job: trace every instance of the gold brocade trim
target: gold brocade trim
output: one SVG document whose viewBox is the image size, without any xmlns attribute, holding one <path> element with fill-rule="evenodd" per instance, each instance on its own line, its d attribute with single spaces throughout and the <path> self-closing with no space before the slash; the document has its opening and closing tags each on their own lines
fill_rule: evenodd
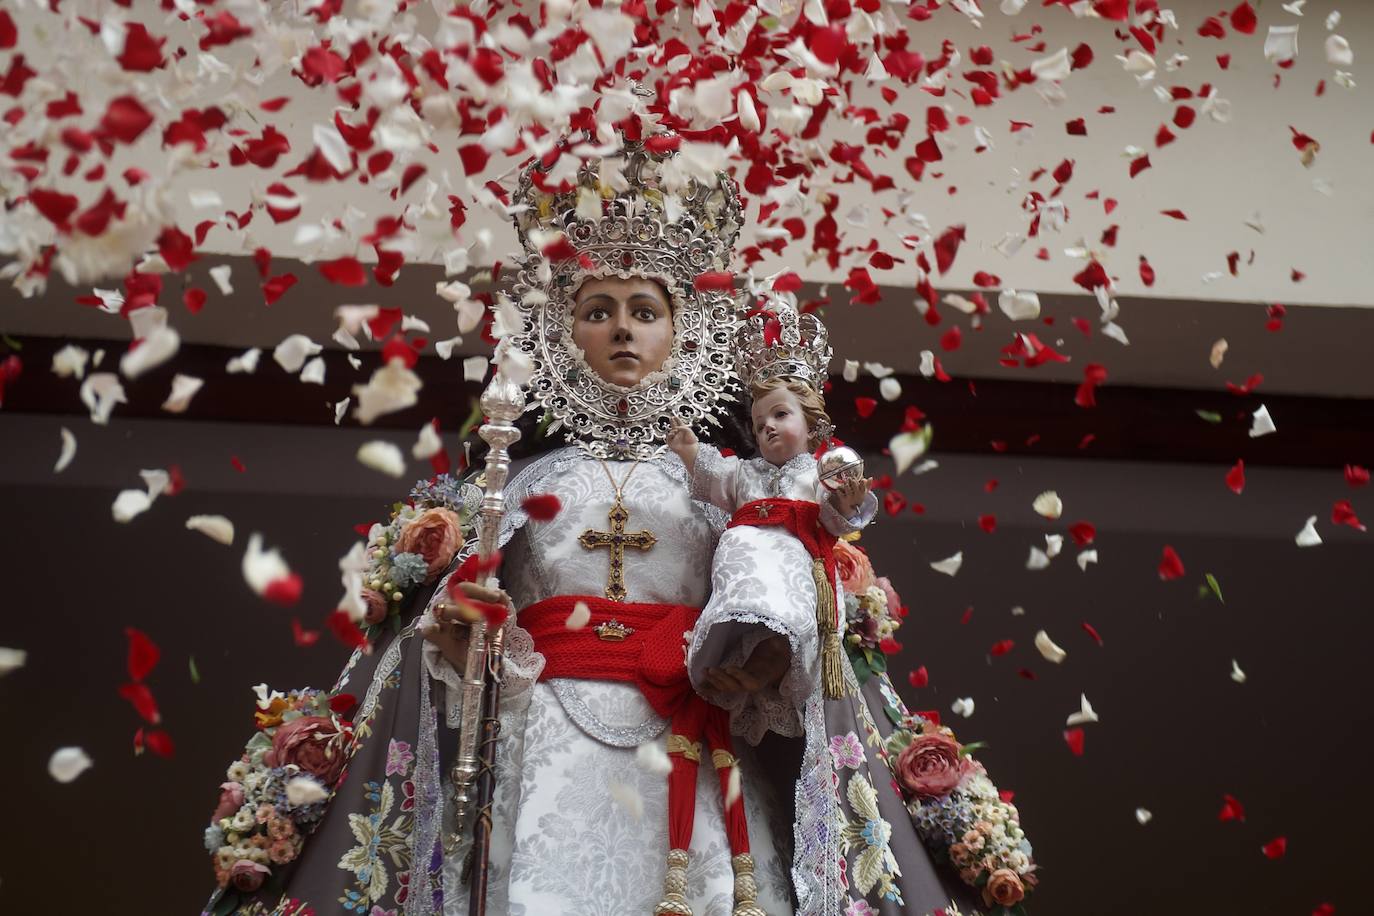
<svg viewBox="0 0 1374 916">
<path fill-rule="evenodd" d="M 694 762 L 700 762 L 702 753 L 702 746 L 700 742 L 691 741 L 684 736 L 677 734 L 669 734 L 667 738 L 667 754 L 679 754 L 685 758 Z"/>
<path fill-rule="evenodd" d="M 716 749 L 712 751 L 712 763 L 717 770 L 724 769 L 735 766 L 738 762 L 738 758 L 729 752 L 723 749 Z"/>
</svg>

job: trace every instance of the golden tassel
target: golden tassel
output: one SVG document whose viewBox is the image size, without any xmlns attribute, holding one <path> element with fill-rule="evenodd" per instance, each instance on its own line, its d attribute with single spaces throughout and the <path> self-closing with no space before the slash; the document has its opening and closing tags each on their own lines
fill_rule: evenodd
<svg viewBox="0 0 1374 916">
<path fill-rule="evenodd" d="M 838 699 L 847 695 L 843 669 L 844 658 L 835 619 L 837 606 L 835 593 L 826 571 L 824 561 L 818 558 L 813 561 L 813 575 L 817 596 L 816 612 L 821 655 L 821 679 L 826 699 Z"/>
<path fill-rule="evenodd" d="M 667 856 L 667 870 L 664 883 L 664 899 L 654 908 L 654 916 L 693 916 L 691 908 L 686 898 L 687 874 L 689 855 L 687 851 L 682 849 L 671 849 Z"/>
<path fill-rule="evenodd" d="M 768 916 L 757 901 L 758 888 L 754 873 L 755 863 L 750 853 L 743 853 L 732 857 L 732 865 L 734 872 L 734 905 L 731 916 Z"/>
</svg>

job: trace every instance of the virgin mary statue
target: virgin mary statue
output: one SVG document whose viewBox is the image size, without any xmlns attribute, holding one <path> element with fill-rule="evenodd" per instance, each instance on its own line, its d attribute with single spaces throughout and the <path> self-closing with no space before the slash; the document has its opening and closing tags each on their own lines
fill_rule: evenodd
<svg viewBox="0 0 1374 916">
<path fill-rule="evenodd" d="M 716 424 L 737 390 L 735 341 L 743 318 L 725 273 L 743 220 L 736 186 L 724 173 L 702 177 L 680 160 L 675 141 L 646 123 L 608 148 L 564 141 L 524 169 L 512 206 L 524 252 L 506 310 L 501 359 L 526 377 L 531 411 L 564 432 L 567 445 L 537 456 L 511 476 L 499 530 L 501 591 L 463 582 L 473 543 L 426 570 L 424 545 L 467 534 L 482 490 L 472 483 L 443 478 L 421 484 L 390 526 L 375 526 L 367 550 L 392 565 L 370 579 L 367 637 L 330 691 L 259 692 L 258 733 L 229 771 L 206 840 L 220 884 L 206 912 L 252 914 L 350 913 L 365 916 L 458 916 L 469 912 L 470 824 L 456 821 L 450 772 L 465 723 L 461 701 L 469 603 L 506 606 L 486 906 L 495 914 L 746 916 L 964 913 L 1009 900 L 1000 885 L 978 896 L 928 843 L 956 826 L 936 812 L 923 824 L 893 776 L 891 736 L 911 718 L 884 676 L 859 679 L 847 664 L 844 696 L 827 698 L 817 680 L 817 627 L 756 597 L 747 612 L 699 621 L 712 588 L 712 555 L 727 517 L 694 496 L 689 472 L 664 443 L 675 419 L 705 430 Z M 744 659 L 733 671 L 759 701 L 712 706 L 693 689 L 722 658 Z M 763 755 L 758 742 L 771 730 L 790 753 Z"/>
</svg>

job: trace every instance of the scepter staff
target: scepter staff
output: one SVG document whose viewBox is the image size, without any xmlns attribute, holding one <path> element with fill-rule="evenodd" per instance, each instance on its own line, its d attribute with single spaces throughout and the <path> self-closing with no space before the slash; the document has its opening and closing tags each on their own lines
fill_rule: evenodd
<svg viewBox="0 0 1374 916">
<path fill-rule="evenodd" d="M 448 837 L 448 850 L 456 850 L 468 812 L 476 810 L 472 852 L 471 916 L 481 916 L 485 911 L 485 894 L 491 823 L 490 810 L 494 779 L 494 751 L 497 738 L 503 632 L 499 627 L 489 635 L 485 620 L 477 620 L 471 625 L 461 693 L 461 719 L 458 754 L 451 771 L 455 809 L 455 832 Z M 481 584 L 491 589 L 498 586 L 494 557 L 505 512 L 504 491 L 510 468 L 509 448 L 522 436 L 514 422 L 524 410 L 525 396 L 520 386 L 504 377 L 498 367 L 479 404 L 486 419 L 478 433 L 489 447 L 485 460 L 484 493 L 480 509 L 478 552 L 480 568 L 490 570 Z"/>
</svg>

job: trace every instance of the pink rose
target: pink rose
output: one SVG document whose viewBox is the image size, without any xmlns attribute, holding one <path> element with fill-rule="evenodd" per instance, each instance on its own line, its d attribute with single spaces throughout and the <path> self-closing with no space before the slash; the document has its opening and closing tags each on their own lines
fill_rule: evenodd
<svg viewBox="0 0 1374 916">
<path fill-rule="evenodd" d="M 919 797 L 936 798 L 945 796 L 958 786 L 968 769 L 967 758 L 961 758 L 959 753 L 960 747 L 956 741 L 940 734 L 926 734 L 918 737 L 898 754 L 895 764 L 897 778 L 904 788 Z"/>
<path fill-rule="evenodd" d="M 427 581 L 432 579 L 448 567 L 462 543 L 462 532 L 459 517 L 453 511 L 443 508 L 433 508 L 423 512 L 405 526 L 397 540 L 395 548 L 397 552 L 415 553 L 421 556 L 428 565 Z"/>
<path fill-rule="evenodd" d="M 1001 868 L 993 872 L 983 890 L 983 896 L 985 904 L 990 906 L 996 904 L 1006 907 L 1012 906 L 1022 900 L 1025 892 L 1021 880 L 1013 870 L 1005 868 Z"/>
<path fill-rule="evenodd" d="M 263 761 L 270 767 L 283 767 L 294 764 L 313 776 L 327 788 L 334 788 L 345 766 L 348 746 L 352 737 L 346 725 L 340 727 L 331 719 L 318 716 L 304 716 L 286 722 L 278 728 L 273 738 L 272 748 L 264 754 Z"/>
<path fill-rule="evenodd" d="M 212 816 L 212 822 L 216 822 L 223 818 L 230 817 L 240 809 L 244 803 L 244 791 L 241 783 L 229 781 L 221 784 L 221 793 L 215 810 Z"/>
<path fill-rule="evenodd" d="M 229 873 L 229 880 L 239 892 L 252 893 L 259 889 L 271 871 L 267 866 L 245 859 L 241 859 L 235 863 Z"/>
<path fill-rule="evenodd" d="M 846 592 L 859 596 L 875 583 L 874 571 L 866 554 L 859 548 L 846 541 L 841 540 L 836 543 L 834 550 L 838 576 Z"/>
<path fill-rule="evenodd" d="M 374 625 L 382 622 L 387 616 L 389 610 L 387 600 L 381 593 L 366 587 L 361 594 L 366 606 L 364 614 L 364 622 L 369 625 Z"/>
</svg>

